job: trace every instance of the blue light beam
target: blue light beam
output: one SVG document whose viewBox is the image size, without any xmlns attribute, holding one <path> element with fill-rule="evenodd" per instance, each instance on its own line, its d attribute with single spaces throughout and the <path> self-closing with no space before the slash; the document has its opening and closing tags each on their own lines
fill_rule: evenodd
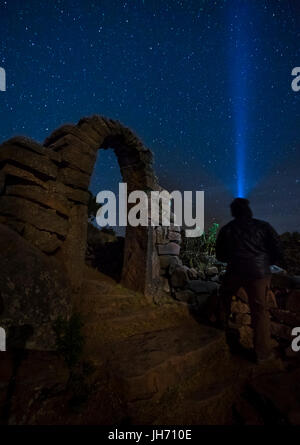
<svg viewBox="0 0 300 445">
<path fill-rule="evenodd" d="M 249 93 L 247 83 L 247 70 L 249 69 L 246 33 L 245 30 L 245 18 L 247 18 L 247 10 L 240 7 L 235 13 L 232 18 L 232 26 L 234 31 L 233 42 L 233 63 L 230 69 L 232 81 L 232 95 L 234 122 L 234 137 L 236 180 L 235 192 L 237 197 L 245 197 L 247 193 L 246 171 L 247 153 L 247 96 Z"/>
</svg>

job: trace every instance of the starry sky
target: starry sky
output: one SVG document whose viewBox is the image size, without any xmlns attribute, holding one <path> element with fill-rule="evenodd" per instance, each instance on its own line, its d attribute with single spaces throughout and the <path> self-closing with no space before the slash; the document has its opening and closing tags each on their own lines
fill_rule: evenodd
<svg viewBox="0 0 300 445">
<path fill-rule="evenodd" d="M 133 129 L 154 154 L 156 172 L 162 185 L 170 190 L 205 190 L 205 227 L 214 221 L 224 224 L 230 217 L 228 206 L 234 196 L 243 195 L 249 197 L 256 217 L 269 221 L 279 232 L 299 230 L 300 214 L 299 198 L 300 186 L 300 94 L 291 90 L 291 70 L 300 64 L 300 0 L 27 0 L 0 1 L 0 66 L 6 70 L 7 91 L 0 93 L 0 131 L 1 141 L 21 133 L 42 142 L 55 128 L 67 122 L 77 122 L 81 117 L 97 113 L 116 119 Z M 113 150 L 100 150 L 91 184 L 93 193 L 106 189 L 115 191 L 121 178 Z"/>
</svg>

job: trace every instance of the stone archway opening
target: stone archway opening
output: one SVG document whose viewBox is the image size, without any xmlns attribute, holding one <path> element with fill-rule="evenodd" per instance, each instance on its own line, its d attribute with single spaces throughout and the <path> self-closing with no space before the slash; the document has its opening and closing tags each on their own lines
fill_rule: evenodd
<svg viewBox="0 0 300 445">
<path fill-rule="evenodd" d="M 101 191 L 112 191 L 116 197 L 117 222 L 118 217 L 119 183 L 123 182 L 118 162 L 112 147 L 105 150 L 98 150 L 97 157 L 91 179 L 89 190 L 91 194 L 90 204 L 88 207 L 87 247 L 86 258 L 86 264 L 94 268 L 118 282 L 122 280 L 122 272 L 124 260 L 124 250 L 126 230 L 118 225 L 109 225 L 102 227 L 97 224 L 96 215 L 99 209 L 97 203 L 95 202 L 97 194 Z"/>
</svg>

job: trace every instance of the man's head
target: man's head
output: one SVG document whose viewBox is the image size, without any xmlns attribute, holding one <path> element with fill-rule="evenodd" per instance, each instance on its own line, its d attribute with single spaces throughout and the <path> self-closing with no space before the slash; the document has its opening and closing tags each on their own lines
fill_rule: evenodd
<svg viewBox="0 0 300 445">
<path fill-rule="evenodd" d="M 237 198 L 235 199 L 234 199 L 230 206 L 232 215 L 233 217 L 238 218 L 244 217 L 245 218 L 251 218 L 253 215 L 252 211 L 249 206 L 250 203 L 249 200 L 242 198 Z"/>
</svg>

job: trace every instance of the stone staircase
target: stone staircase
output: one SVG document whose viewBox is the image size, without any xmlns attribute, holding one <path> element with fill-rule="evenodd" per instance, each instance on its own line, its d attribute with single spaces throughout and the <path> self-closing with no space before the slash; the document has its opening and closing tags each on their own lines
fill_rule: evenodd
<svg viewBox="0 0 300 445">
<path fill-rule="evenodd" d="M 217 424 L 232 423 L 232 407 L 239 389 L 249 374 L 251 366 L 245 362 L 236 362 L 230 355 L 224 332 L 198 323 L 191 314 L 187 305 L 170 300 L 170 304 L 155 305 L 145 297 L 122 287 L 109 278 L 87 267 L 81 300 L 78 303 L 78 310 L 82 313 L 87 341 L 86 346 L 86 356 L 95 363 L 109 370 L 110 385 L 126 405 L 126 417 L 130 423 L 155 424 Z"/>
</svg>

